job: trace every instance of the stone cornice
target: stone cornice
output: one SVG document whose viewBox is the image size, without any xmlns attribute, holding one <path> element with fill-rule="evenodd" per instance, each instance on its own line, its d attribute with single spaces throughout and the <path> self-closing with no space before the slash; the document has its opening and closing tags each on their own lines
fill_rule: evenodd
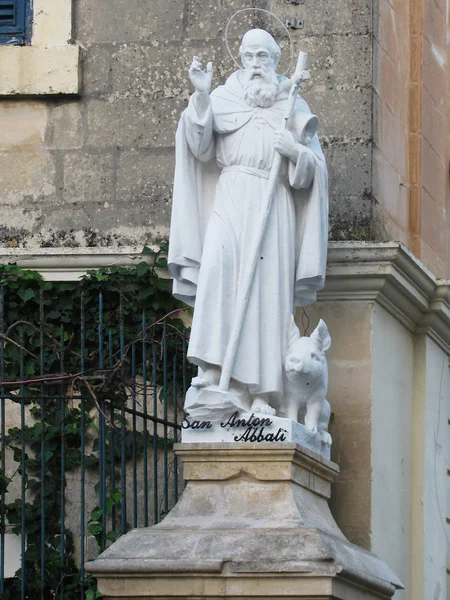
<svg viewBox="0 0 450 600">
<path fill-rule="evenodd" d="M 400 242 L 373 243 L 367 242 L 330 242 L 329 249 L 326 285 L 323 291 L 319 293 L 318 299 L 329 301 L 373 301 L 380 305 L 412 332 L 427 334 L 450 355 L 450 282 L 438 279 Z"/>
<path fill-rule="evenodd" d="M 380 305 L 412 332 L 428 334 L 450 355 L 450 282 L 437 279 L 401 242 L 330 242 L 329 246 L 327 276 L 325 288 L 318 296 L 319 301 L 373 301 Z M 46 280 L 75 280 L 85 274 L 87 270 L 115 265 L 132 266 L 141 261 L 152 262 L 152 256 L 142 256 L 140 248 L 133 247 L 117 248 L 84 248 L 0 249 L 0 262 L 16 262 L 19 266 L 39 271 Z"/>
<path fill-rule="evenodd" d="M 132 247 L 123 247 L 119 248 L 64 248 L 10 249 L 0 248 L 0 263 L 16 263 L 22 268 L 38 271 L 46 280 L 55 281 L 75 281 L 85 274 L 89 270 L 113 266 L 131 267 L 142 261 L 152 264 L 153 260 L 152 255 L 142 255 L 142 248 Z"/>
</svg>

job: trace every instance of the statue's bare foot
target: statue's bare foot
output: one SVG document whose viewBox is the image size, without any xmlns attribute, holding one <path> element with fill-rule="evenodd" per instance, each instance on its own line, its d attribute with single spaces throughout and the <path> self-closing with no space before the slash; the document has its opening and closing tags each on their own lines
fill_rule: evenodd
<svg viewBox="0 0 450 600">
<path fill-rule="evenodd" d="M 213 385 L 218 385 L 220 378 L 220 370 L 216 368 L 210 368 L 203 371 L 199 370 L 199 375 L 195 377 L 191 380 L 191 386 L 199 388 L 207 387 Z"/>
<path fill-rule="evenodd" d="M 276 413 L 275 409 L 271 407 L 265 399 L 257 397 L 253 400 L 251 408 L 252 412 L 265 414 L 270 415 L 275 415 Z"/>
</svg>

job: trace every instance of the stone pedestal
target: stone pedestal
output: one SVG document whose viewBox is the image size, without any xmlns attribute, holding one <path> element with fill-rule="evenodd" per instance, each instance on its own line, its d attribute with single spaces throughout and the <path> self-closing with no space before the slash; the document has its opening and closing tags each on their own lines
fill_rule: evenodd
<svg viewBox="0 0 450 600">
<path fill-rule="evenodd" d="M 119 539 L 86 569 L 98 579 L 98 586 L 105 599 L 202 598 L 306 599 L 378 600 L 391 597 L 402 584 L 392 571 L 377 557 L 347 541 L 337 526 L 328 508 L 331 484 L 338 475 L 337 465 L 298 445 L 285 443 L 254 443 L 178 444 L 175 451 L 182 458 L 187 486 L 179 502 L 161 523 L 153 527 L 134 530 Z"/>
</svg>

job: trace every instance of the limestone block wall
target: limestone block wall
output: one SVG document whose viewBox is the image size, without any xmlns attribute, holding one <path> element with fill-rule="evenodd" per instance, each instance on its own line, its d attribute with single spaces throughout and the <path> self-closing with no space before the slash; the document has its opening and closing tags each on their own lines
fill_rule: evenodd
<svg viewBox="0 0 450 600">
<path fill-rule="evenodd" d="M 235 67 L 224 50 L 223 35 L 227 19 L 236 10 L 248 4 L 242 0 L 78 0 L 74 4 L 72 39 L 82 48 L 82 83 L 80 96 L 25 96 L 3 97 L 0 102 L 0 245 L 10 247 L 142 245 L 168 233 L 174 160 L 174 135 L 177 122 L 191 92 L 186 71 L 194 54 L 214 61 L 214 86 L 222 83 Z M 257 0 L 256 5 L 273 11 L 283 19 L 293 15 L 304 20 L 304 28 L 292 32 L 296 50 L 301 48 L 309 53 L 312 80 L 305 88 L 305 97 L 321 120 L 320 135 L 327 157 L 330 173 L 331 234 L 335 239 L 368 238 L 373 234 L 371 184 L 371 54 L 371 0 L 342 0 L 332 3 L 322 0 L 297 6 L 278 0 Z"/>
<path fill-rule="evenodd" d="M 449 125 L 448 107 L 450 83 L 448 61 L 450 49 L 448 34 L 449 4 L 442 0 L 409 0 L 405 2 L 376 0 L 374 28 L 374 128 L 373 191 L 378 224 L 385 228 L 379 235 L 405 242 L 428 267 L 439 276 L 448 278 L 450 271 L 450 250 L 449 145 L 448 141 Z"/>
</svg>

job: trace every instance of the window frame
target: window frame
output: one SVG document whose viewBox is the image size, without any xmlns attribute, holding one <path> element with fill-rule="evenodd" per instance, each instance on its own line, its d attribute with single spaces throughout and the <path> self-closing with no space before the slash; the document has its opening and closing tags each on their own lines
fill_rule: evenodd
<svg viewBox="0 0 450 600">
<path fill-rule="evenodd" d="M 31 38 L 32 6 L 31 0 L 0 0 L 0 8 L 8 4 L 12 4 L 15 10 L 15 16 L 16 24 L 10 24 L 2 25 L 0 22 L 0 45 L 17 45 L 21 46 L 30 44 Z"/>
<path fill-rule="evenodd" d="M 0 97 L 72 95 L 79 95 L 81 90 L 81 48 L 73 39 L 73 11 L 72 0 L 21 0 L 32 6 L 33 16 L 29 15 L 30 41 L 24 45 L 13 43 L 0 44 Z"/>
</svg>

